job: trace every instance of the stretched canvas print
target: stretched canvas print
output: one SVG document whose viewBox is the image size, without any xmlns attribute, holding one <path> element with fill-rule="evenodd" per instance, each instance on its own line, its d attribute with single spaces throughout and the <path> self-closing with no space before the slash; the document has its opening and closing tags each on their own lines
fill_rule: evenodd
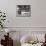
<svg viewBox="0 0 46 46">
<path fill-rule="evenodd" d="M 29 5 L 17 5 L 17 12 L 16 16 L 19 17 L 30 17 L 31 15 L 31 6 Z"/>
</svg>

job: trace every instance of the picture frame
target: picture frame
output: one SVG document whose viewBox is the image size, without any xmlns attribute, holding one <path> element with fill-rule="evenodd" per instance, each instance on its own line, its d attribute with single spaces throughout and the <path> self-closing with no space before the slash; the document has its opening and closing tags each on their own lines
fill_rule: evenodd
<svg viewBox="0 0 46 46">
<path fill-rule="evenodd" d="M 16 13 L 17 11 L 16 17 L 30 17 L 31 15 L 31 6 L 29 5 L 17 5 L 17 8 Z"/>
</svg>

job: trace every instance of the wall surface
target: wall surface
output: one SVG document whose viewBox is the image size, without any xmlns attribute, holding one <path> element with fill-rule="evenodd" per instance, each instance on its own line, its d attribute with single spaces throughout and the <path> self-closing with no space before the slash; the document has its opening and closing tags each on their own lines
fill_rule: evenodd
<svg viewBox="0 0 46 46">
<path fill-rule="evenodd" d="M 6 27 L 46 27 L 46 0 L 0 0 L 0 10 L 7 12 L 6 13 L 8 22 L 6 23 Z M 23 4 L 21 5 L 26 4 L 27 6 L 27 4 L 31 5 L 31 17 L 16 17 L 16 5 L 18 5 L 19 4 Z"/>
</svg>

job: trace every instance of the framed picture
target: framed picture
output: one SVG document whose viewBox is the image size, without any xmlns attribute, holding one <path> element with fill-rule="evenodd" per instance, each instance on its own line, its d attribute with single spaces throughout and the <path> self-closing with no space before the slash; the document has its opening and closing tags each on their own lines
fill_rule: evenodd
<svg viewBox="0 0 46 46">
<path fill-rule="evenodd" d="M 17 9 L 16 13 L 17 11 L 16 17 L 30 17 L 31 15 L 31 6 L 29 5 L 17 5 Z"/>
</svg>

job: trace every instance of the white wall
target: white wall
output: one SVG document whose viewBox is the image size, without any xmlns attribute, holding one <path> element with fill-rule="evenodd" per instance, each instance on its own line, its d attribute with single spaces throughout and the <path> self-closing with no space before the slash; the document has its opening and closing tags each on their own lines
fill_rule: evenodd
<svg viewBox="0 0 46 46">
<path fill-rule="evenodd" d="M 9 22 L 6 24 L 8 28 L 9 27 L 46 27 L 46 0 L 0 0 L 0 9 L 1 9 L 7 13 L 5 14 L 9 17 L 7 17 Z M 16 5 L 18 5 L 19 4 L 27 4 L 31 5 L 31 17 L 16 17 Z"/>
<path fill-rule="evenodd" d="M 41 26 L 45 27 L 44 26 L 46 27 L 46 4 L 45 6 L 46 2 L 45 4 L 46 0 L 32 0 L 32 26 L 38 26 L 43 27 Z"/>
<path fill-rule="evenodd" d="M 20 18 L 22 17 L 16 19 L 17 21 L 16 22 L 17 28 L 18 26 L 21 27 L 46 27 L 46 7 L 45 3 L 46 5 L 46 0 L 31 0 L 33 1 L 28 0 L 29 2 L 33 2 L 28 4 L 32 4 L 31 9 L 31 17 L 26 17 L 22 18 L 24 17 Z M 22 2 L 22 4 L 23 4 L 23 3 Z M 26 2 L 26 4 L 27 4 L 27 3 Z"/>
<path fill-rule="evenodd" d="M 8 19 L 8 22 L 6 23 L 6 27 L 33 27 L 33 28 L 15 28 L 16 30 L 32 30 L 33 31 L 33 30 L 46 31 L 46 28 L 43 28 L 43 27 L 46 27 L 46 0 L 0 0 L 0 8 L 1 10 L 6 12 L 7 18 Z M 31 17 L 16 17 L 16 5 L 18 5 L 18 4 L 28 4 L 31 5 Z M 38 28 L 36 28 L 37 26 Z M 41 26 L 42 28 L 40 28 Z M 34 27 L 35 27 L 35 28 Z"/>
</svg>

